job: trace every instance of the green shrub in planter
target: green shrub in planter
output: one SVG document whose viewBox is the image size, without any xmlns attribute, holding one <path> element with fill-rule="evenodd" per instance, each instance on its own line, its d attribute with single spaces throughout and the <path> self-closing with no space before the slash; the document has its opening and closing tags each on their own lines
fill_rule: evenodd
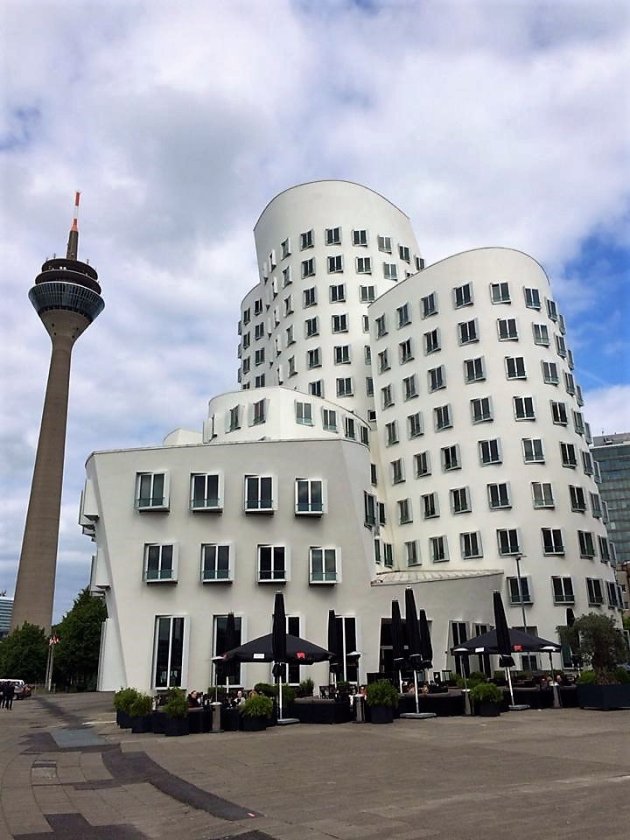
<svg viewBox="0 0 630 840">
<path fill-rule="evenodd" d="M 132 718 L 137 718 L 146 716 L 151 713 L 153 704 L 153 699 L 150 695 L 138 692 L 129 709 L 129 713 Z"/>
<path fill-rule="evenodd" d="M 467 679 L 468 685 L 471 689 L 476 685 L 482 683 L 486 683 L 487 679 L 486 675 L 482 673 L 477 671 L 472 671 Z"/>
<path fill-rule="evenodd" d="M 130 709 L 132 705 L 139 693 L 136 689 L 129 687 L 121 689 L 114 694 L 114 707 L 116 711 L 130 714 Z"/>
<path fill-rule="evenodd" d="M 630 683 L 630 672 L 622 667 L 618 667 L 614 669 L 613 674 L 617 684 L 626 684 Z"/>
<path fill-rule="evenodd" d="M 379 706 L 397 708 L 399 700 L 399 693 L 397 688 L 388 680 L 380 680 L 367 685 L 366 702 L 370 707 Z"/>
<path fill-rule="evenodd" d="M 314 680 L 310 679 L 303 680 L 299 685 L 296 691 L 297 697 L 309 697 L 313 696 L 314 686 Z"/>
<path fill-rule="evenodd" d="M 170 688 L 167 694 L 167 700 L 162 708 L 165 714 L 171 718 L 182 719 L 187 717 L 188 711 L 188 705 L 185 690 L 177 688 Z"/>
<path fill-rule="evenodd" d="M 350 683 L 346 681 L 337 681 L 337 691 L 342 694 L 349 694 L 351 687 Z"/>
<path fill-rule="evenodd" d="M 253 718 L 271 718 L 273 711 L 273 702 L 272 698 L 261 694 L 255 694 L 246 699 L 239 707 L 239 711 L 244 717 Z"/>
<path fill-rule="evenodd" d="M 297 692 L 294 686 L 288 685 L 283 684 L 282 692 L 283 700 L 283 705 L 286 706 L 286 704 L 293 702 L 297 696 Z M 279 698 L 279 692 L 278 695 Z"/>
<path fill-rule="evenodd" d="M 503 699 L 503 693 L 497 686 L 492 683 L 478 683 L 472 687 L 470 693 L 471 699 L 477 703 L 493 703 L 500 704 Z"/>
<path fill-rule="evenodd" d="M 254 691 L 258 693 L 267 697 L 276 698 L 278 695 L 278 686 L 273 684 L 266 683 L 257 683 L 254 687 Z"/>
<path fill-rule="evenodd" d="M 577 684 L 588 685 L 592 685 L 597 684 L 597 677 L 594 670 L 584 670 L 579 676 L 577 680 Z"/>
</svg>

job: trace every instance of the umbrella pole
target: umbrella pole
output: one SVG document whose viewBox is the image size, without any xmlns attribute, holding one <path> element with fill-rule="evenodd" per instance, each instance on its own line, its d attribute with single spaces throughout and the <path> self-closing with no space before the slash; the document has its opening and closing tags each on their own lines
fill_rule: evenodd
<svg viewBox="0 0 630 840">
<path fill-rule="evenodd" d="M 226 701 L 230 702 L 229 701 L 229 675 L 226 675 Z"/>
<path fill-rule="evenodd" d="M 511 700 L 511 704 L 514 706 L 515 705 L 513 689 L 511 678 L 511 672 L 509 667 L 505 668 L 508 681 L 509 688 Z"/>
<path fill-rule="evenodd" d="M 466 670 L 464 666 L 463 669 L 464 688 L 465 694 L 465 711 L 468 710 L 468 714 L 472 715 L 472 708 L 470 698 L 468 691 Z"/>
<path fill-rule="evenodd" d="M 559 708 L 561 707 L 559 695 L 559 689 L 555 679 L 555 675 L 554 670 L 551 651 L 549 651 L 550 670 L 552 679 L 553 705 L 554 708 Z"/>
<path fill-rule="evenodd" d="M 418 686 L 418 682 L 417 671 L 414 667 L 413 671 L 414 677 L 415 703 L 417 715 L 419 712 L 419 705 Z"/>
<path fill-rule="evenodd" d="M 282 719 L 283 717 L 283 690 L 282 674 L 279 679 L 279 718 Z"/>
</svg>

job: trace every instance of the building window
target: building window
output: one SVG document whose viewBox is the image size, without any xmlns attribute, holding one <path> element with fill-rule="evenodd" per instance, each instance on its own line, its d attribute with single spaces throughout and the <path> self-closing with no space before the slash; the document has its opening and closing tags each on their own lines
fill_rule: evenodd
<svg viewBox="0 0 630 840">
<path fill-rule="evenodd" d="M 408 427 L 408 434 L 410 439 L 421 436 L 424 434 L 422 412 L 417 412 L 407 417 Z"/>
<path fill-rule="evenodd" d="M 409 338 L 399 344 L 399 354 L 400 364 L 405 364 L 414 359 L 413 353 L 412 340 L 413 339 Z"/>
<path fill-rule="evenodd" d="M 622 607 L 621 591 L 613 581 L 606 581 L 607 602 L 610 607 Z"/>
<path fill-rule="evenodd" d="M 373 396 L 374 392 L 373 378 L 371 377 L 366 377 L 366 395 L 369 397 Z M 368 419 L 370 419 L 369 416 Z"/>
<path fill-rule="evenodd" d="M 302 278 L 310 277 L 315 275 L 315 258 L 310 258 L 310 259 L 302 261 L 301 266 L 301 274 Z"/>
<path fill-rule="evenodd" d="M 303 307 L 306 308 L 317 304 L 317 292 L 316 287 L 311 287 L 303 291 Z"/>
<path fill-rule="evenodd" d="M 285 317 L 293 313 L 292 295 L 288 295 L 283 301 L 284 311 L 284 315 Z"/>
<path fill-rule="evenodd" d="M 312 413 L 312 405 L 308 402 L 301 402 L 297 401 L 295 405 L 296 411 L 296 422 L 301 425 L 306 425 L 313 426 Z"/>
<path fill-rule="evenodd" d="M 356 426 L 354 418 L 347 416 L 344 419 L 345 434 L 345 438 L 355 440 L 356 438 Z"/>
<path fill-rule="evenodd" d="M 404 468 L 402 459 L 398 459 L 390 463 L 391 471 L 391 476 L 392 484 L 397 484 L 401 483 L 405 481 Z"/>
<path fill-rule="evenodd" d="M 585 431 L 585 425 L 583 416 L 581 412 L 577 411 L 572 411 L 573 422 L 575 431 L 579 435 L 584 435 Z"/>
<path fill-rule="evenodd" d="M 581 456 L 582 456 L 583 470 L 586 475 L 592 475 L 594 471 L 594 467 L 593 460 L 591 454 L 587 451 L 582 451 Z M 596 478 L 598 481 L 601 480 L 599 473 L 599 465 L 598 468 L 598 472 Z"/>
<path fill-rule="evenodd" d="M 266 405 L 267 401 L 263 399 L 256 402 L 251 406 L 251 421 L 250 425 L 258 425 L 266 422 Z"/>
<path fill-rule="evenodd" d="M 388 280 L 397 281 L 397 265 L 393 263 L 389 263 L 383 262 L 383 273 L 384 279 Z"/>
<path fill-rule="evenodd" d="M 469 489 L 466 487 L 450 489 L 451 509 L 453 514 L 459 514 L 471 511 L 471 506 Z"/>
<path fill-rule="evenodd" d="M 464 379 L 467 384 L 485 380 L 485 369 L 483 356 L 471 359 L 464 360 Z"/>
<path fill-rule="evenodd" d="M 358 274 L 371 274 L 372 272 L 371 257 L 356 257 L 356 270 Z M 362 288 L 371 289 L 371 297 L 361 298 L 363 302 L 367 302 L 369 300 L 374 300 L 374 289 L 373 285 L 368 287 L 360 287 Z"/>
<path fill-rule="evenodd" d="M 578 538 L 580 557 L 585 558 L 593 558 L 595 555 L 595 548 L 593 536 L 591 532 L 582 531 L 578 530 Z"/>
<path fill-rule="evenodd" d="M 570 485 L 569 488 L 571 510 L 574 512 L 578 512 L 582 513 L 586 511 L 586 499 L 583 487 Z"/>
<path fill-rule="evenodd" d="M 511 302 L 508 282 L 502 282 L 490 284 L 491 300 L 493 304 L 502 304 Z"/>
<path fill-rule="evenodd" d="M 387 328 L 386 315 L 384 314 L 375 319 L 376 331 L 376 335 L 377 339 L 387 335 Z"/>
<path fill-rule="evenodd" d="M 416 377 L 417 376 L 413 375 L 402 380 L 403 388 L 403 397 L 405 401 L 412 399 L 418 395 Z"/>
<path fill-rule="evenodd" d="M 350 364 L 350 345 L 342 345 L 340 346 L 334 346 L 334 363 L 337 365 Z"/>
<path fill-rule="evenodd" d="M 265 387 L 265 374 L 260 374 L 262 375 L 257 375 L 255 378 L 255 388 Z"/>
<path fill-rule="evenodd" d="M 348 332 L 348 319 L 346 313 L 341 315 L 332 315 L 332 332 L 335 333 Z"/>
<path fill-rule="evenodd" d="M 544 324 L 540 324 L 534 323 L 532 326 L 533 332 L 534 344 L 542 346 L 549 346 L 550 341 L 548 327 Z"/>
<path fill-rule="evenodd" d="M 448 549 L 446 536 L 438 536 L 429 538 L 429 543 L 431 559 L 432 563 L 447 562 L 448 560 Z"/>
<path fill-rule="evenodd" d="M 422 298 L 421 299 L 421 312 L 422 318 L 426 318 L 439 313 L 438 312 L 437 297 L 436 293 L 432 293 Z"/>
<path fill-rule="evenodd" d="M 221 487 L 220 476 L 217 474 L 191 474 L 190 509 L 194 511 L 213 510 L 222 510 Z"/>
<path fill-rule="evenodd" d="M 490 509 L 494 510 L 499 509 L 506 509 L 511 508 L 511 503 L 508 483 L 493 483 L 487 485 L 488 499 Z"/>
<path fill-rule="evenodd" d="M 544 463 L 543 443 L 542 439 L 534 439 L 526 438 L 522 440 L 523 455 L 525 463 Z"/>
<path fill-rule="evenodd" d="M 403 261 L 410 263 L 410 251 L 409 247 L 399 245 L 399 258 Z"/>
<path fill-rule="evenodd" d="M 513 397 L 514 415 L 516 420 L 535 420 L 535 416 L 533 398 L 531 397 Z"/>
<path fill-rule="evenodd" d="M 162 689 L 181 686 L 183 669 L 184 655 L 185 618 L 174 616 L 157 616 L 155 623 L 154 655 L 153 664 L 153 684 L 156 689 Z"/>
<path fill-rule="evenodd" d="M 317 381 L 310 382 L 308 386 L 309 394 L 319 397 L 323 397 L 323 380 L 315 380 Z"/>
<path fill-rule="evenodd" d="M 265 348 L 260 348 L 255 351 L 255 355 L 254 360 L 256 366 L 259 366 L 264 363 L 265 359 Z"/>
<path fill-rule="evenodd" d="M 439 515 L 439 509 L 437 493 L 436 492 L 427 494 L 421 496 L 422 515 L 424 519 L 437 518 Z"/>
<path fill-rule="evenodd" d="M 394 405 L 394 401 L 392 393 L 392 385 L 387 385 L 381 389 L 381 399 L 383 410 Z"/>
<path fill-rule="evenodd" d="M 479 558 L 483 556 L 481 541 L 481 536 L 479 532 L 460 533 L 460 546 L 462 558 L 463 560 L 470 559 Z"/>
<path fill-rule="evenodd" d="M 313 230 L 308 231 L 300 234 L 300 246 L 302 250 L 313 247 L 314 243 Z"/>
<path fill-rule="evenodd" d="M 493 418 L 492 411 L 491 397 L 486 397 L 484 398 L 478 398 L 470 400 L 472 423 L 478 423 L 492 421 Z"/>
<path fill-rule="evenodd" d="M 378 355 L 378 362 L 379 372 L 382 373 L 390 369 L 388 358 L 388 351 L 383 349 Z"/>
<path fill-rule="evenodd" d="M 297 373 L 295 360 L 295 356 L 290 356 L 287 361 L 288 365 L 288 376 L 291 377 L 296 375 Z"/>
<path fill-rule="evenodd" d="M 311 584 L 332 584 L 336 583 L 338 578 L 337 563 L 337 548 L 310 547 L 309 565 L 310 575 L 309 580 Z"/>
<path fill-rule="evenodd" d="M 602 582 L 600 579 L 586 578 L 587 594 L 588 606 L 601 606 L 604 602 L 602 587 Z"/>
<path fill-rule="evenodd" d="M 573 469 L 577 467 L 577 459 L 575 445 L 568 443 L 562 442 L 560 443 L 561 457 L 561 462 L 563 467 L 571 468 Z"/>
<path fill-rule="evenodd" d="M 327 261 L 327 267 L 328 273 L 339 273 L 343 272 L 343 259 L 341 255 L 337 255 L 335 256 L 328 256 Z M 345 291 L 343 300 L 345 300 Z"/>
<path fill-rule="evenodd" d="M 397 501 L 399 524 L 408 524 L 413 521 L 411 503 L 409 499 L 405 499 Z"/>
<path fill-rule="evenodd" d="M 537 509 L 544 508 L 554 508 L 555 506 L 553 492 L 551 483 L 536 482 L 532 482 L 531 487 L 532 487 L 533 507 Z"/>
<path fill-rule="evenodd" d="M 556 363 L 551 362 L 541 361 L 543 381 L 547 384 L 558 385 L 559 381 L 558 368 Z"/>
<path fill-rule="evenodd" d="M 329 246 L 332 245 L 341 245 L 341 227 L 336 227 L 334 228 L 330 228 L 325 230 L 325 244 Z"/>
<path fill-rule="evenodd" d="M 518 533 L 517 529 L 497 529 L 497 535 L 498 551 L 501 556 L 515 555 L 521 553 L 519 543 Z"/>
<path fill-rule="evenodd" d="M 424 451 L 414 455 L 415 476 L 418 478 L 427 476 L 431 474 L 430 452 Z"/>
<path fill-rule="evenodd" d="M 523 357 L 505 357 L 506 378 L 509 380 L 512 379 L 526 379 L 525 361 Z"/>
<path fill-rule="evenodd" d="M 449 404 L 434 408 L 434 423 L 436 432 L 452 427 L 451 409 Z"/>
<path fill-rule="evenodd" d="M 565 390 L 570 395 L 574 395 L 576 387 L 575 384 L 575 380 L 572 374 L 564 372 Z"/>
<path fill-rule="evenodd" d="M 321 366 L 321 359 L 320 348 L 316 348 L 307 351 L 307 368 L 312 369 Z"/>
<path fill-rule="evenodd" d="M 458 323 L 457 327 L 459 344 L 464 345 L 478 341 L 478 332 L 476 319 Z"/>
<path fill-rule="evenodd" d="M 392 254 L 392 248 L 391 237 L 385 236 L 378 236 L 377 238 L 378 250 L 383 253 Z"/>
<path fill-rule="evenodd" d="M 590 502 L 592 514 L 594 518 L 602 518 L 603 514 L 602 505 L 600 497 L 597 493 L 590 493 Z"/>
<path fill-rule="evenodd" d="M 410 324 L 411 322 L 410 312 L 409 305 L 406 303 L 401 306 L 397 308 L 396 312 L 397 316 L 397 325 L 398 329 L 399 329 Z"/>
<path fill-rule="evenodd" d="M 611 558 L 611 555 L 609 547 L 609 542 L 607 538 L 602 536 L 598 536 L 598 541 L 600 557 L 603 562 L 609 562 Z"/>
<path fill-rule="evenodd" d="M 421 565 L 420 555 L 419 553 L 417 540 L 405 542 L 405 552 L 407 565 L 410 566 Z"/>
<path fill-rule="evenodd" d="M 148 510 L 168 510 L 169 506 L 168 491 L 168 477 L 166 473 L 138 473 L 136 476 L 136 491 L 135 506 L 138 511 Z"/>
<path fill-rule="evenodd" d="M 145 544 L 144 549 L 144 580 L 147 582 L 176 582 L 177 578 L 175 548 L 173 544 Z"/>
<path fill-rule="evenodd" d="M 498 336 L 500 341 L 514 340 L 518 340 L 518 335 L 516 319 L 511 318 L 509 319 L 498 319 L 497 322 Z"/>
<path fill-rule="evenodd" d="M 551 401 L 551 411 L 553 423 L 559 425 L 567 425 L 568 423 L 566 404 L 562 402 L 557 402 Z"/>
<path fill-rule="evenodd" d="M 564 555 L 564 543 L 561 529 L 549 528 L 541 528 L 544 555 Z"/>
<path fill-rule="evenodd" d="M 305 337 L 308 338 L 316 336 L 319 334 L 319 320 L 317 316 L 310 318 L 305 320 Z"/>
<path fill-rule="evenodd" d="M 554 603 L 558 605 L 573 604 L 575 601 L 573 590 L 572 577 L 562 577 L 552 576 L 551 580 L 552 584 L 553 599 Z"/>
<path fill-rule="evenodd" d="M 547 311 L 549 318 L 554 322 L 558 320 L 558 315 L 556 303 L 550 299 L 546 299 Z"/>
<path fill-rule="evenodd" d="M 425 333 L 423 337 L 424 341 L 424 350 L 426 355 L 439 351 L 441 349 L 439 328 L 435 329 Z"/>
<path fill-rule="evenodd" d="M 502 457 L 500 443 L 499 439 L 490 439 L 488 440 L 482 440 L 478 442 L 479 454 L 481 465 L 485 465 L 498 464 L 502 463 Z"/>
<path fill-rule="evenodd" d="M 233 578 L 230 566 L 230 545 L 206 544 L 202 544 L 201 549 L 201 580 L 203 583 L 212 582 L 230 582 Z"/>
<path fill-rule="evenodd" d="M 443 365 L 436 368 L 428 370 L 427 374 L 428 378 L 428 383 L 429 393 L 446 387 L 446 382 L 445 369 Z"/>
<path fill-rule="evenodd" d="M 320 515 L 324 512 L 323 493 L 323 482 L 318 479 L 311 479 L 297 478 L 295 482 L 295 511 L 296 515 Z"/>
<path fill-rule="evenodd" d="M 322 426 L 325 432 L 337 432 L 337 412 L 330 408 L 322 408 Z"/>
<path fill-rule="evenodd" d="M 472 286 L 471 282 L 466 284 L 455 288 L 454 287 L 453 292 L 454 308 L 460 308 L 466 306 L 472 305 L 473 301 Z"/>
<path fill-rule="evenodd" d="M 247 475 L 245 478 L 245 512 L 273 512 L 273 479 L 269 476 Z"/>
<path fill-rule="evenodd" d="M 530 591 L 529 577 L 506 577 L 508 589 L 509 599 L 511 605 L 529 604 L 533 603 Z"/>
<path fill-rule="evenodd" d="M 377 524 L 376 505 L 376 500 L 374 495 L 369 493 L 364 492 L 364 514 L 365 518 L 364 521 L 366 526 L 371 527 L 375 526 Z"/>
<path fill-rule="evenodd" d="M 367 247 L 368 243 L 368 237 L 367 230 L 352 230 L 352 245 L 362 247 Z"/>
<path fill-rule="evenodd" d="M 291 252 L 290 241 L 289 237 L 281 242 L 281 258 L 283 259 L 289 256 Z"/>
<path fill-rule="evenodd" d="M 540 310 L 541 306 L 539 290 L 535 288 L 529 288 L 525 287 L 523 291 L 524 291 L 525 301 L 526 307 L 531 309 Z"/>
<path fill-rule="evenodd" d="M 352 396 L 353 392 L 352 378 L 349 377 L 336 378 L 336 389 L 337 397 L 345 397 Z"/>
<path fill-rule="evenodd" d="M 286 552 L 284 546 L 272 545 L 258 545 L 258 582 L 283 582 L 287 581 Z"/>
<path fill-rule="evenodd" d="M 461 468 L 461 460 L 459 446 L 457 444 L 441 448 L 441 459 L 443 471 L 449 471 L 456 470 Z"/>
</svg>

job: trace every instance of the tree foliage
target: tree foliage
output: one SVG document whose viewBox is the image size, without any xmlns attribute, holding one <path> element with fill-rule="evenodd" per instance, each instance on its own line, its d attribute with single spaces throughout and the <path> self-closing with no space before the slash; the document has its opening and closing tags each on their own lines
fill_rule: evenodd
<svg viewBox="0 0 630 840">
<path fill-rule="evenodd" d="M 48 640 L 44 631 L 41 627 L 25 622 L 22 626 L 16 629 L 0 643 L 0 677 L 5 678 L 21 679 L 30 684 L 40 683 L 44 681 L 48 651 Z"/>
<path fill-rule="evenodd" d="M 85 587 L 75 599 L 73 606 L 54 629 L 59 641 L 55 649 L 54 672 L 53 682 L 58 686 L 72 687 L 81 690 L 94 687 L 98 668 L 102 622 L 108 617 L 104 600 L 90 594 L 89 589 Z"/>
<path fill-rule="evenodd" d="M 558 627 L 562 643 L 570 646 L 573 654 L 581 657 L 594 670 L 598 683 L 615 682 L 614 671 L 617 664 L 624 661 L 627 654 L 626 647 L 622 632 L 611 617 L 597 613 L 592 612 L 578 618 L 572 627 Z"/>
</svg>

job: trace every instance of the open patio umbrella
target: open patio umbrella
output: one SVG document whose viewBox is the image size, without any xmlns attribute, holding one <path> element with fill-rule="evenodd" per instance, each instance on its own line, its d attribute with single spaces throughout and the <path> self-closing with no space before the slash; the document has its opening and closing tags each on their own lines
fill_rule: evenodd
<svg viewBox="0 0 630 840">
<path fill-rule="evenodd" d="M 526 653 L 549 652 L 555 653 L 561 651 L 561 645 L 530 633 L 526 633 L 516 628 L 509 628 L 510 651 Z M 484 653 L 493 654 L 500 654 L 496 628 L 483 634 L 468 640 L 452 648 L 450 653 L 462 655 L 468 655 Z"/>
<path fill-rule="evenodd" d="M 330 660 L 332 654 L 327 650 L 299 637 L 287 633 L 286 638 L 287 652 L 285 661 L 292 664 L 309 665 Z M 272 634 L 266 634 L 243 644 L 224 654 L 222 658 L 226 661 L 235 660 L 241 662 L 273 662 Z"/>
<path fill-rule="evenodd" d="M 393 664 L 394 670 L 398 672 L 399 684 L 400 690 L 402 694 L 402 670 L 405 664 L 404 645 L 404 632 L 399 604 L 397 600 L 392 600 L 391 625 L 391 636 L 392 644 Z"/>
<path fill-rule="evenodd" d="M 409 661 L 413 671 L 415 697 L 416 713 L 419 713 L 418 680 L 417 675 L 418 669 L 422 669 L 422 649 L 420 629 L 413 590 L 410 588 L 405 589 L 405 617 L 409 655 Z"/>
<path fill-rule="evenodd" d="M 339 674 L 342 669 L 342 656 L 340 653 L 340 644 L 338 623 L 335 612 L 332 608 L 328 614 L 328 635 L 327 639 L 328 649 L 332 655 L 330 662 L 331 683 L 335 684 Z"/>
<path fill-rule="evenodd" d="M 275 596 L 272 630 L 272 653 L 274 664 L 274 676 L 278 676 L 279 682 L 279 718 L 283 718 L 283 700 L 282 691 L 284 671 L 287 660 L 287 644 L 286 617 L 283 594 L 279 591 Z"/>
</svg>

